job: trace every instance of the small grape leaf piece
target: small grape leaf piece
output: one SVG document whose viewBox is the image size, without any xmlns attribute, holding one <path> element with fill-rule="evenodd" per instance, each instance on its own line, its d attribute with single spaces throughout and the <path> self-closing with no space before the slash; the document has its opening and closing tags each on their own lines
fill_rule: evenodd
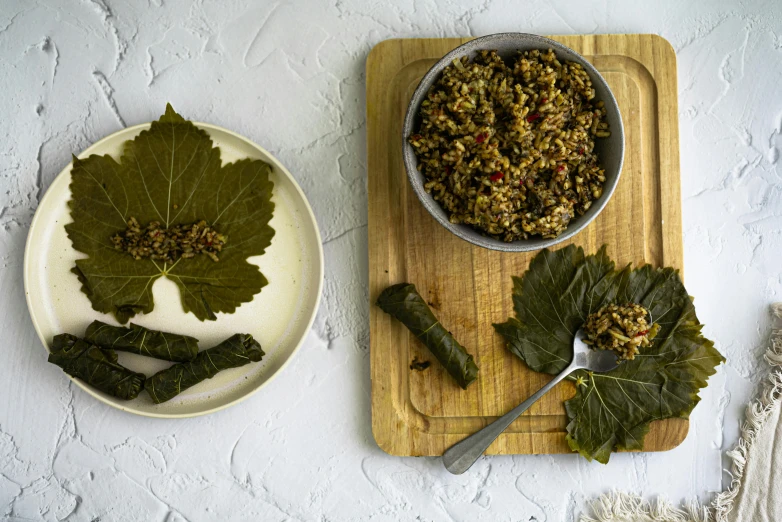
<svg viewBox="0 0 782 522">
<path fill-rule="evenodd" d="M 89 257 L 77 260 L 73 270 L 96 311 L 113 314 L 120 323 L 125 323 L 136 314 L 152 312 L 154 306 L 151 288 L 157 279 L 164 276 L 169 278 L 179 287 L 184 311 L 194 313 L 200 320 L 216 320 L 216 313 L 231 313 L 243 303 L 248 302 L 267 284 L 267 278 L 246 258 L 263 254 L 270 244 L 275 232 L 269 225 L 274 208 L 270 166 L 259 160 L 245 159 L 222 166 L 220 149 L 214 146 L 208 134 L 180 116 L 168 104 L 165 114 L 135 138 L 125 143 L 119 162 L 110 156 L 92 155 L 85 159 L 73 158 L 70 187 L 72 196 L 69 205 L 73 222 L 64 226 L 74 248 Z M 158 220 L 163 228 L 205 220 L 228 238 L 216 263 L 204 254 L 164 264 L 148 258 L 138 260 L 114 247 L 111 237 L 125 229 L 131 216 L 143 224 Z"/>
<path fill-rule="evenodd" d="M 556 374 L 566 367 L 572 356 L 572 343 L 575 333 L 589 314 L 610 303 L 638 303 L 649 310 L 653 320 L 661 327 L 652 345 L 631 361 L 624 361 L 614 370 L 603 374 L 579 371 L 571 376 L 577 383 L 575 396 L 564 403 L 568 419 L 566 438 L 570 447 L 588 459 L 607 464 L 612 450 L 641 450 L 651 421 L 668 418 L 687 418 L 699 400 L 698 392 L 724 359 L 712 342 L 701 335 L 702 326 L 696 315 L 694 306 L 676 270 L 669 268 L 656 269 L 647 264 L 633 270 L 629 265 L 619 271 L 607 255 L 605 245 L 595 255 L 585 256 L 582 248 L 572 245 L 556 251 L 542 250 L 531 262 L 528 271 L 521 277 L 514 277 L 513 301 L 516 317 L 494 327 L 507 341 L 509 349 L 535 371 Z"/>
</svg>

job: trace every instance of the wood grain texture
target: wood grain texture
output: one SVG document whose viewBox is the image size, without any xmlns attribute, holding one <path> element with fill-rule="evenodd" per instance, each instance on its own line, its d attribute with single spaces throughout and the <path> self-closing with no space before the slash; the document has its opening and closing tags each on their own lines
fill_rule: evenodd
<svg viewBox="0 0 782 522">
<path fill-rule="evenodd" d="M 370 327 L 373 432 L 378 445 L 389 454 L 409 456 L 439 455 L 451 445 L 495 419 L 532 394 L 551 377 L 533 372 L 508 350 L 491 325 L 512 315 L 511 276 L 524 274 L 534 253 L 502 253 L 476 247 L 452 235 L 429 215 L 409 188 L 402 158 L 402 122 L 409 99 L 421 76 L 444 54 L 469 39 L 399 39 L 380 42 L 367 59 Z M 667 41 L 656 35 L 551 36 L 585 56 L 605 76 L 620 106 L 626 133 L 626 154 L 621 180 L 608 206 L 587 229 L 562 245 L 579 244 L 590 254 L 607 243 L 609 255 L 620 265 L 643 262 L 683 269 L 675 52 Z M 423 372 L 408 370 L 413 358 L 434 359 L 404 327 L 373 305 L 378 295 L 386 286 L 403 281 L 413 282 L 441 321 L 475 357 L 481 373 L 477 382 L 463 392 L 437 363 Z M 566 416 L 562 402 L 573 395 L 572 383 L 561 384 L 530 409 L 489 448 L 488 454 L 569 453 L 565 439 Z M 660 451 L 676 447 L 686 436 L 689 422 L 682 418 L 654 422 L 645 440 L 645 451 Z"/>
</svg>

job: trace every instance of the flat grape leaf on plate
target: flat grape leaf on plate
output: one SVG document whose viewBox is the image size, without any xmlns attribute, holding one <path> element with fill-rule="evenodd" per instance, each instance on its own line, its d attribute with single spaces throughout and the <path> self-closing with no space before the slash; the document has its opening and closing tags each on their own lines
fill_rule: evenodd
<svg viewBox="0 0 782 522">
<path fill-rule="evenodd" d="M 257 266 L 248 262 L 246 258 L 263 254 L 275 233 L 269 224 L 274 209 L 270 166 L 262 161 L 246 159 L 222 166 L 219 148 L 215 147 L 208 134 L 180 116 L 168 104 L 165 114 L 134 139 L 126 142 L 119 162 L 107 155 L 93 155 L 83 160 L 74 157 L 70 186 L 72 198 L 69 205 L 73 222 L 65 226 L 74 248 L 90 257 L 77 260 L 73 270 L 96 311 L 113 314 L 122 324 L 138 313 L 150 313 L 153 309 L 152 286 L 158 278 L 165 276 L 173 280 L 180 290 L 184 310 L 195 314 L 200 320 L 215 319 L 218 312 L 231 313 L 244 302 L 249 302 L 268 282 Z M 216 263 L 204 254 L 167 264 L 147 258 L 138 260 L 114 248 L 111 237 L 126 228 L 129 217 L 134 217 L 143 225 L 158 220 L 163 228 L 205 220 L 228 238 Z"/>
<path fill-rule="evenodd" d="M 644 438 L 653 420 L 676 417 L 687 418 L 699 399 L 698 392 L 724 359 L 712 342 L 703 337 L 693 304 L 676 270 L 671 268 L 655 269 L 648 265 L 633 269 L 629 266 L 617 271 L 603 246 L 595 255 L 585 256 L 581 247 L 569 246 L 556 251 L 544 250 L 534 258 L 523 277 L 514 277 L 513 301 L 516 317 L 494 327 L 507 340 L 509 349 L 535 371 L 556 374 L 563 370 L 572 358 L 572 343 L 575 333 L 589 314 L 610 303 L 638 303 L 650 310 L 652 318 L 661 328 L 652 345 L 631 361 L 624 361 L 614 370 L 602 374 L 580 371 L 571 376 L 577 383 L 575 396 L 564 403 L 568 419 L 567 440 L 571 448 L 590 460 L 607 463 L 611 452 L 617 449 L 642 449 Z"/>
</svg>

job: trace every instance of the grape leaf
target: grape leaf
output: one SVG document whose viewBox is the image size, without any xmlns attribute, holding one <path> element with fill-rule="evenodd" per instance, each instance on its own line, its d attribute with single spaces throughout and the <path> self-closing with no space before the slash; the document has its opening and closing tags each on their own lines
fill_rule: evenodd
<svg viewBox="0 0 782 522">
<path fill-rule="evenodd" d="M 65 227 L 75 249 L 90 257 L 77 260 L 73 270 L 96 311 L 113 314 L 122 324 L 138 313 L 150 313 L 153 309 L 152 286 L 157 279 L 164 276 L 173 280 L 180 290 L 183 310 L 194 313 L 200 320 L 216 320 L 216 312 L 231 313 L 244 302 L 248 302 L 269 282 L 256 266 L 247 261 L 248 257 L 264 254 L 275 233 L 269 225 L 274 208 L 269 165 L 259 160 L 245 159 L 222 166 L 219 148 L 215 147 L 208 134 L 180 116 L 168 104 L 165 114 L 134 139 L 126 142 L 119 163 L 109 156 L 93 155 L 83 160 L 74 157 L 70 187 L 72 196 L 69 205 L 73 221 Z M 142 224 L 158 220 L 163 228 L 205 220 L 228 238 L 216 263 L 203 254 L 169 263 L 156 262 L 150 258 L 138 260 L 114 248 L 110 237 L 126 228 L 129 217 L 134 217 Z"/>
<path fill-rule="evenodd" d="M 606 277 L 611 278 L 614 264 L 607 256 L 603 247 L 596 255 L 585 257 L 582 249 L 569 247 L 555 251 L 544 250 L 531 261 L 529 270 L 523 278 L 513 277 L 514 284 L 513 299 L 516 316 L 505 323 L 494 325 L 495 329 L 507 339 L 509 349 L 535 371 L 554 374 L 561 372 L 569 364 L 572 354 L 572 341 L 575 333 L 588 315 L 599 308 L 607 297 L 587 290 L 595 287 Z M 533 301 L 535 306 L 528 306 Z"/>
<path fill-rule="evenodd" d="M 644 438 L 653 420 L 676 417 L 687 418 L 699 399 L 698 392 L 724 359 L 712 342 L 703 337 L 693 304 L 676 270 L 671 268 L 655 269 L 648 265 L 633 269 L 629 266 L 616 271 L 603 246 L 595 255 L 585 256 L 581 247 L 569 246 L 557 251 L 544 250 L 534 258 L 523 277 L 514 279 L 513 299 L 516 317 L 494 327 L 507 340 L 509 349 L 535 371 L 556 374 L 564 369 L 572 357 L 572 343 L 575 333 L 589 315 L 606 304 L 631 302 L 638 303 L 650 310 L 652 319 L 662 327 L 652 345 L 631 361 L 623 361 L 616 370 L 602 374 L 579 371 L 570 376 L 577 383 L 575 396 L 564 403 L 568 419 L 567 440 L 570 447 L 588 459 L 607 463 L 611 452 L 617 449 L 642 449 Z"/>
</svg>

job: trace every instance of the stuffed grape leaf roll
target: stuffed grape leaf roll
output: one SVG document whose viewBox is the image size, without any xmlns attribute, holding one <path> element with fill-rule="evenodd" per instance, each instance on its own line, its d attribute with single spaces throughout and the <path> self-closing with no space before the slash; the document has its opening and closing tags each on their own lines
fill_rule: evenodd
<svg viewBox="0 0 782 522">
<path fill-rule="evenodd" d="M 104 349 L 69 334 L 62 334 L 54 337 L 48 361 L 61 367 L 65 372 L 110 395 L 125 400 L 131 400 L 137 397 L 141 390 L 145 379 L 144 375 L 130 370 L 117 363 L 117 356 L 114 351 Z"/>
<path fill-rule="evenodd" d="M 175 362 L 184 362 L 193 360 L 198 352 L 198 339 L 188 336 L 153 330 L 131 323 L 129 328 L 110 325 L 96 320 L 89 325 L 86 331 L 85 340 L 105 348 L 129 352 Z"/>
<path fill-rule="evenodd" d="M 260 361 L 264 353 L 259 343 L 249 334 L 235 334 L 215 347 L 199 352 L 195 359 L 188 362 L 176 364 L 155 374 L 146 380 L 145 388 L 154 402 L 158 404 L 169 400 L 188 388 L 204 380 L 209 379 L 224 369 L 239 367 L 254 362 Z"/>
<path fill-rule="evenodd" d="M 466 350 L 436 318 L 427 304 L 417 291 L 413 284 L 401 283 L 391 286 L 382 292 L 376 303 L 381 309 L 403 323 L 431 352 L 457 382 L 462 389 L 466 389 L 469 385 L 477 379 L 479 370 L 472 356 Z"/>
</svg>

